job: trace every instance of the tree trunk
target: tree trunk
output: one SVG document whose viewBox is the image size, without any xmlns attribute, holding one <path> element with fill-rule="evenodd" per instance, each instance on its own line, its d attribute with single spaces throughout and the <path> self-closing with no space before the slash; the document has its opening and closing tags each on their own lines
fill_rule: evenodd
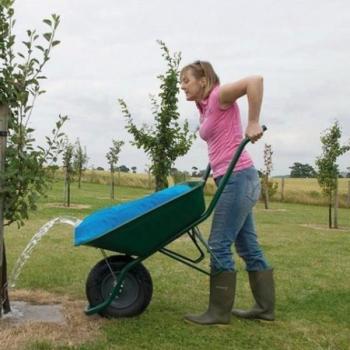
<svg viewBox="0 0 350 350">
<path fill-rule="evenodd" d="M 7 264 L 5 251 L 4 232 L 4 199 L 3 195 L 5 190 L 2 181 L 0 181 L 0 319 L 3 311 L 7 314 L 10 310 L 10 305 L 8 296 L 7 281 Z M 8 126 L 9 111 L 8 107 L 4 105 L 0 105 L 0 172 L 3 173 L 5 168 L 6 137 L 7 136 Z"/>
<path fill-rule="evenodd" d="M 334 202 L 333 219 L 333 227 L 336 229 L 338 229 L 338 211 L 339 203 L 338 186 L 338 179 L 337 177 L 336 183 L 336 187 L 334 193 Z"/>
<path fill-rule="evenodd" d="M 151 189 L 152 185 L 151 175 L 151 171 L 149 169 L 148 172 L 148 188 Z"/>
<path fill-rule="evenodd" d="M 110 198 L 114 200 L 115 198 L 115 185 L 114 176 L 114 172 L 115 171 L 111 170 L 111 189 Z"/>
<path fill-rule="evenodd" d="M 156 179 L 156 188 L 155 190 L 156 192 L 166 188 L 169 187 L 169 184 L 166 176 L 156 176 L 155 181 Z"/>
<path fill-rule="evenodd" d="M 152 172 L 155 178 L 155 192 L 159 191 L 168 187 L 169 185 L 166 174 L 171 170 L 166 167 L 167 161 L 166 152 L 168 141 L 169 140 L 163 139 L 162 135 L 158 135 L 158 139 L 159 147 L 161 147 L 157 149 L 156 153 L 153 157 L 152 162 L 153 160 L 153 167 L 152 165 L 153 170 Z"/>
<path fill-rule="evenodd" d="M 65 166 L 65 176 L 64 193 L 64 206 L 70 207 L 70 175 L 68 170 L 68 166 Z"/>
<path fill-rule="evenodd" d="M 268 184 L 268 177 L 266 174 L 264 177 L 264 199 L 265 209 L 269 209 L 269 201 Z"/>
<path fill-rule="evenodd" d="M 78 187 L 80 190 L 81 186 L 81 181 L 82 173 L 81 169 L 79 169 L 78 178 Z"/>
<path fill-rule="evenodd" d="M 67 207 L 70 207 L 71 197 L 70 184 L 71 186 L 70 179 L 68 176 L 67 187 Z"/>
<path fill-rule="evenodd" d="M 64 206 L 67 206 L 67 191 L 68 187 L 67 176 L 67 168 L 68 167 L 64 166 Z"/>
<path fill-rule="evenodd" d="M 331 230 L 332 226 L 332 194 L 330 191 L 329 198 L 329 227 Z"/>
<path fill-rule="evenodd" d="M 348 186 L 347 201 L 347 207 L 350 208 L 350 181 L 348 181 Z"/>
</svg>

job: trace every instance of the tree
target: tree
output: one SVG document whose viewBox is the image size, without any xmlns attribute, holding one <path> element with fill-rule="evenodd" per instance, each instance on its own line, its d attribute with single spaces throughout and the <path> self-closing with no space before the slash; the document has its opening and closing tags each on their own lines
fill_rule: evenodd
<svg viewBox="0 0 350 350">
<path fill-rule="evenodd" d="M 78 178 L 78 187 L 80 190 L 81 186 L 81 181 L 82 175 L 86 168 L 88 162 L 88 158 L 86 150 L 86 148 L 83 149 L 80 143 L 79 139 L 78 138 L 75 144 L 73 156 L 73 164 L 74 172 L 77 174 Z"/>
<path fill-rule="evenodd" d="M 198 172 L 198 168 L 195 166 L 193 166 L 192 169 L 192 175 L 190 176 L 195 177 L 199 176 L 197 172 Z"/>
<path fill-rule="evenodd" d="M 203 170 L 199 170 L 197 174 L 198 176 L 199 177 L 204 178 L 204 177 L 206 173 L 207 169 L 201 169 Z M 208 175 L 211 176 L 213 175 Z"/>
<path fill-rule="evenodd" d="M 290 167 L 289 167 L 291 170 L 290 177 L 293 178 L 314 178 L 317 176 L 316 172 L 312 166 L 308 164 L 304 164 L 297 162 L 296 162 Z"/>
<path fill-rule="evenodd" d="M 262 196 L 264 201 L 265 209 L 269 209 L 269 198 L 271 198 L 273 194 L 277 191 L 278 184 L 268 180 L 271 173 L 273 167 L 272 158 L 272 154 L 273 154 L 271 145 L 265 144 L 264 147 L 264 162 L 265 168 L 261 171 L 262 173 L 261 181 L 262 187 Z"/>
<path fill-rule="evenodd" d="M 338 121 L 335 121 L 333 125 L 328 129 L 326 129 L 321 137 L 322 149 L 322 155 L 316 159 L 316 164 L 318 171 L 317 180 L 325 196 L 328 196 L 328 210 L 329 228 L 337 228 L 337 224 L 336 220 L 337 214 L 337 207 L 334 205 L 335 195 L 338 185 L 338 179 L 339 171 L 338 166 L 336 163 L 338 157 L 350 150 L 350 144 L 341 146 L 339 141 L 342 133 Z M 333 226 L 332 219 L 332 210 L 335 221 Z"/>
<path fill-rule="evenodd" d="M 132 173 L 136 173 L 137 168 L 138 167 L 135 166 L 131 167 Z"/>
<path fill-rule="evenodd" d="M 23 41 L 25 52 L 14 52 L 15 36 L 13 35 L 14 19 L 13 0 L 0 2 L 0 106 L 8 111 L 7 116 L 8 124 L 2 137 L 8 137 L 5 141 L 6 151 L 2 152 L 3 170 L 0 175 L 0 274 L 0 317 L 3 309 L 6 313 L 10 310 L 7 296 L 6 273 L 6 260 L 3 233 L 4 226 L 16 223 L 20 228 L 29 215 L 29 211 L 35 209 L 38 198 L 47 190 L 50 180 L 45 168 L 46 164 L 57 161 L 57 154 L 62 151 L 63 137 L 61 129 L 68 117 L 60 115 L 51 135 L 46 137 L 47 145 L 43 147 L 36 147 L 33 134 L 35 130 L 30 127 L 30 120 L 36 100 L 45 91 L 40 89 L 40 81 L 46 77 L 41 74 L 47 62 L 52 48 L 60 43 L 54 39 L 56 31 L 59 24 L 59 16 L 53 14 L 50 19 L 44 19 L 44 23 L 49 26 L 49 30 L 41 36 L 43 43 L 39 42 L 40 35 L 34 30 L 27 30 L 27 40 Z"/>
<path fill-rule="evenodd" d="M 162 51 L 162 55 L 166 61 L 168 70 L 164 74 L 157 76 L 160 81 L 160 91 L 158 95 L 160 102 L 153 96 L 151 97 L 152 111 L 156 123 L 152 126 L 146 125 L 139 129 L 135 124 L 124 100 L 118 99 L 122 112 L 127 121 L 127 130 L 132 134 L 134 139 L 131 143 L 139 148 L 143 148 L 152 161 L 151 170 L 156 182 L 156 191 L 169 186 L 167 178 L 170 173 L 170 169 L 177 158 L 187 153 L 194 139 L 194 134 L 190 134 L 187 119 L 184 123 L 182 128 L 178 123 L 179 115 L 177 106 L 179 89 L 179 66 L 181 59 L 181 53 L 176 53 L 171 57 L 169 50 L 162 41 L 158 41 Z"/>
<path fill-rule="evenodd" d="M 114 176 L 115 170 L 117 170 L 116 166 L 119 160 L 119 154 L 124 143 L 123 141 L 113 140 L 112 141 L 113 145 L 110 149 L 108 153 L 106 155 L 108 162 L 110 166 L 111 180 L 111 191 L 110 195 L 111 199 L 115 199 L 115 190 L 114 192 L 115 185 Z"/>
<path fill-rule="evenodd" d="M 130 170 L 127 166 L 123 165 L 119 166 L 117 169 L 118 171 L 128 173 Z"/>
</svg>

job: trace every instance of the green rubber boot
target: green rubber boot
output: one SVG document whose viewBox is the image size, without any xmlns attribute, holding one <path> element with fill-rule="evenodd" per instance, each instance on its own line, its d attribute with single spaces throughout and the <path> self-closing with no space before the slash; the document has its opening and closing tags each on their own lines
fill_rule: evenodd
<svg viewBox="0 0 350 350">
<path fill-rule="evenodd" d="M 256 303 L 250 310 L 244 311 L 246 310 L 233 309 L 232 312 L 233 315 L 243 318 L 252 319 L 260 319 L 269 321 L 273 321 L 275 318 L 274 312 L 275 300 L 275 290 L 274 286 L 273 269 L 268 269 L 270 270 L 260 271 L 248 272 L 249 276 L 249 281 L 252 292 Z"/>
<path fill-rule="evenodd" d="M 216 275 L 210 276 L 210 288 L 209 305 L 207 311 L 200 315 L 189 315 L 185 316 L 185 321 L 202 325 L 226 324 L 230 323 L 231 316 L 231 312 L 234 301 L 236 282 L 236 272 L 230 271 L 225 271 Z"/>
</svg>

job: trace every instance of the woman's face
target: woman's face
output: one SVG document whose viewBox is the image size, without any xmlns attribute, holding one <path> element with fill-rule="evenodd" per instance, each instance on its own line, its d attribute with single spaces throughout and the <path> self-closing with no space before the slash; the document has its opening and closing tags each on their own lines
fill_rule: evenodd
<svg viewBox="0 0 350 350">
<path fill-rule="evenodd" d="M 184 72 L 183 73 L 181 79 L 181 88 L 184 92 L 188 101 L 194 101 L 198 102 L 202 100 L 204 91 L 205 81 L 204 83 L 205 78 L 197 79 L 193 74 L 190 68 Z"/>
</svg>

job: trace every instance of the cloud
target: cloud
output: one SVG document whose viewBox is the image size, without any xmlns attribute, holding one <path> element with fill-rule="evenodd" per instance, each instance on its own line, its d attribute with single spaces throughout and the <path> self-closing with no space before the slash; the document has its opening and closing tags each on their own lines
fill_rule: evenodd
<svg viewBox="0 0 350 350">
<path fill-rule="evenodd" d="M 91 164 L 106 166 L 105 154 L 112 143 L 112 139 L 123 139 L 127 142 L 121 153 L 121 163 L 143 169 L 148 160 L 143 151 L 129 145 L 130 136 L 127 132 L 117 99 L 124 98 L 137 124 L 153 122 L 149 94 L 158 94 L 159 82 L 156 77 L 167 69 L 156 41 L 162 38 L 172 51 L 181 51 L 184 64 L 199 58 L 212 61 L 224 84 L 251 74 L 263 74 L 265 84 L 265 93 L 261 119 L 269 128 L 263 140 L 249 148 L 258 168 L 262 168 L 263 143 L 271 143 L 274 151 L 274 174 L 288 173 L 290 165 L 297 161 L 312 163 L 321 150 L 320 134 L 337 118 L 343 129 L 344 142 L 349 138 L 350 130 L 348 101 L 350 73 L 348 66 L 349 48 L 346 44 L 350 35 L 350 5 L 347 0 L 314 2 L 296 1 L 286 3 L 273 0 L 240 2 L 221 0 L 219 6 L 210 0 L 177 1 L 173 2 L 161 0 L 119 2 L 106 0 L 98 4 L 91 0 L 22 0 L 16 2 L 16 34 L 18 43 L 25 39 L 25 29 L 36 28 L 41 32 L 48 28 L 40 21 L 52 13 L 59 13 L 62 19 L 56 36 L 62 42 L 53 52 L 45 70 L 48 80 L 43 82 L 43 86 L 48 92 L 38 100 L 32 119 L 39 142 L 48 133 L 59 113 L 70 115 L 66 128 L 71 139 L 78 137 L 87 148 Z M 205 167 L 207 162 L 206 144 L 198 138 L 188 154 L 175 162 L 179 168 L 190 170 L 192 166 Z M 179 109 L 182 120 L 188 119 L 193 131 L 199 122 L 196 109 L 180 95 Z M 243 124 L 247 124 L 247 100 L 243 98 L 239 100 Z M 349 155 L 339 159 L 342 170 L 350 165 Z"/>
</svg>

